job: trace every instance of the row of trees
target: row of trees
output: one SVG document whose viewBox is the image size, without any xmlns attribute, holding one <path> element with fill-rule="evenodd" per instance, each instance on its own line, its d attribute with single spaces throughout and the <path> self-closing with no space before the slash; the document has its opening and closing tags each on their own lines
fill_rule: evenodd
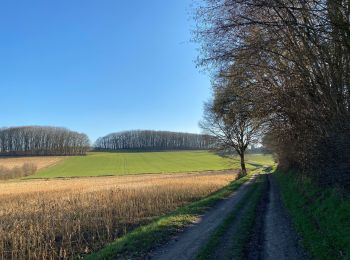
<svg viewBox="0 0 350 260">
<path fill-rule="evenodd" d="M 26 126 L 24 127 L 13 127 L 0 129 L 0 154 L 3 155 L 82 155 L 86 153 L 90 146 L 90 142 L 86 134 L 78 133 L 64 128 L 33 126 Z"/>
<path fill-rule="evenodd" d="M 136 130 L 132 131 L 126 131 L 117 133 L 113 133 L 106 136 L 98 139 L 95 144 L 95 149 L 100 150 L 169 150 L 192 149 L 206 149 L 210 148 L 212 143 L 212 139 L 207 136 L 203 135 L 194 134 L 163 131 L 155 131 Z"/>
<path fill-rule="evenodd" d="M 339 184 L 350 188 L 350 8 L 350 0 L 205 0 L 197 9 L 196 16 L 198 23 L 196 38 L 202 45 L 202 51 L 199 60 L 199 64 L 210 69 L 214 77 L 214 99 L 207 106 L 203 127 L 207 131 L 211 131 L 224 140 L 223 144 L 244 148 L 247 142 L 254 139 L 257 127 L 265 134 L 264 143 L 276 153 L 280 167 L 295 168 L 300 172 L 311 176 L 326 184 Z"/>
</svg>

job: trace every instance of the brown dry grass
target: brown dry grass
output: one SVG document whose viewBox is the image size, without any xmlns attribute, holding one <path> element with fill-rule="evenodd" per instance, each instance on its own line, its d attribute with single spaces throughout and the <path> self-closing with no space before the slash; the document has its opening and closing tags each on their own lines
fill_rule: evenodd
<svg viewBox="0 0 350 260">
<path fill-rule="evenodd" d="M 212 193 L 230 182 L 234 177 L 233 172 L 209 173 L 186 174 L 125 176 L 115 177 L 102 177 L 62 180 L 35 180 L 16 182 L 6 182 L 0 183 L 0 258 L 9 259 L 49 259 L 77 257 L 85 252 L 90 252 L 97 249 L 141 224 L 148 222 L 156 217 L 169 212 L 180 206 Z"/>
<path fill-rule="evenodd" d="M 29 176 L 35 173 L 37 169 L 36 165 L 29 163 L 25 163 L 20 167 L 17 166 L 12 168 L 7 168 L 3 166 L 0 165 L 0 179 L 2 180 L 6 180 L 16 178 Z"/>
<path fill-rule="evenodd" d="M 0 166 L 2 166 L 10 169 L 16 167 L 20 167 L 25 163 L 27 163 L 32 164 L 36 166 L 38 171 L 39 170 L 56 164 L 65 158 L 64 156 L 40 156 L 34 157 L 36 156 L 29 156 L 27 157 L 0 157 Z"/>
</svg>

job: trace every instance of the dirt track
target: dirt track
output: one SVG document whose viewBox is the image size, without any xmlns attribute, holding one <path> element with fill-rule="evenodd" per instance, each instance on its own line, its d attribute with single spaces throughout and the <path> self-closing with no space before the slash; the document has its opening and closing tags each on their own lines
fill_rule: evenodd
<svg viewBox="0 0 350 260">
<path fill-rule="evenodd" d="M 266 179 L 267 183 L 267 187 L 256 209 L 256 219 L 249 243 L 245 247 L 245 259 L 270 259 L 268 260 L 309 259 L 300 244 L 299 238 L 293 227 L 289 216 L 282 202 L 278 185 L 274 177 L 269 173 Z M 228 198 L 220 203 L 204 215 L 197 223 L 190 227 L 167 244 L 153 252 L 151 259 L 161 260 L 170 259 L 195 259 L 201 247 L 209 240 L 212 233 L 234 209 L 239 202 L 247 193 L 252 184 L 253 180 L 250 180 Z M 241 220 L 244 216 L 244 208 L 237 213 L 237 217 L 226 232 L 225 236 L 221 239 L 219 245 L 214 250 L 215 259 L 221 259 L 221 255 L 223 256 L 225 249 L 234 243 L 234 237 Z"/>
<path fill-rule="evenodd" d="M 222 222 L 234 208 L 249 190 L 254 178 L 244 184 L 228 198 L 220 202 L 208 212 L 198 220 L 198 222 L 190 227 L 184 232 L 180 234 L 167 244 L 153 252 L 151 259 L 160 260 L 169 260 L 174 259 L 182 260 L 195 258 L 201 246 L 207 242 L 213 232 Z"/>
<path fill-rule="evenodd" d="M 245 249 L 245 259 L 253 260 L 257 259 L 278 260 L 284 260 L 295 259 L 299 260 L 308 259 L 308 257 L 301 245 L 299 237 L 295 231 L 288 213 L 283 204 L 277 181 L 272 174 L 267 174 L 267 188 L 265 193 L 261 199 L 260 203 L 257 207 L 256 220 L 251 234 L 251 238 Z"/>
</svg>

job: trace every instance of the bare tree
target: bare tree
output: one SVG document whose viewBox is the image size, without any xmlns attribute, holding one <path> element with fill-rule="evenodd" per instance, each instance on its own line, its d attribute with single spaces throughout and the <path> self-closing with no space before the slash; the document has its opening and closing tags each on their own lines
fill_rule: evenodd
<svg viewBox="0 0 350 260">
<path fill-rule="evenodd" d="M 225 150 L 226 149 L 234 149 L 240 157 L 241 171 L 242 176 L 247 174 L 245 163 L 245 153 L 249 145 L 256 143 L 259 138 L 261 133 L 262 123 L 253 117 L 253 106 L 244 98 L 238 93 L 236 88 L 229 84 L 220 87 L 216 87 L 213 101 L 206 103 L 203 120 L 199 124 L 202 129 L 206 134 L 214 136 L 216 141 L 215 147 Z M 232 79 L 228 81 L 232 84 Z"/>
</svg>

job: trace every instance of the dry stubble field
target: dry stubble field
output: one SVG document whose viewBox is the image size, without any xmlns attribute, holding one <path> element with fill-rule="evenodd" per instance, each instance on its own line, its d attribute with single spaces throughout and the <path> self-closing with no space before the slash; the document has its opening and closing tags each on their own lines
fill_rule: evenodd
<svg viewBox="0 0 350 260">
<path fill-rule="evenodd" d="M 236 176 L 231 171 L 217 173 L 213 172 L 184 174 L 160 174 L 112 177 L 100 177 L 60 180 L 32 180 L 13 182 L 0 182 L 0 258 L 7 259 L 49 259 L 77 257 L 97 249 L 134 228 L 168 212 L 172 211 L 180 206 L 205 196 L 217 190 L 232 181 Z"/>
<path fill-rule="evenodd" d="M 8 168 L 21 167 L 24 163 L 28 163 L 32 164 L 36 166 L 37 170 L 40 170 L 56 164 L 61 161 L 67 157 L 61 156 L 30 156 L 26 157 L 0 157 L 0 166 L 2 166 Z"/>
</svg>

